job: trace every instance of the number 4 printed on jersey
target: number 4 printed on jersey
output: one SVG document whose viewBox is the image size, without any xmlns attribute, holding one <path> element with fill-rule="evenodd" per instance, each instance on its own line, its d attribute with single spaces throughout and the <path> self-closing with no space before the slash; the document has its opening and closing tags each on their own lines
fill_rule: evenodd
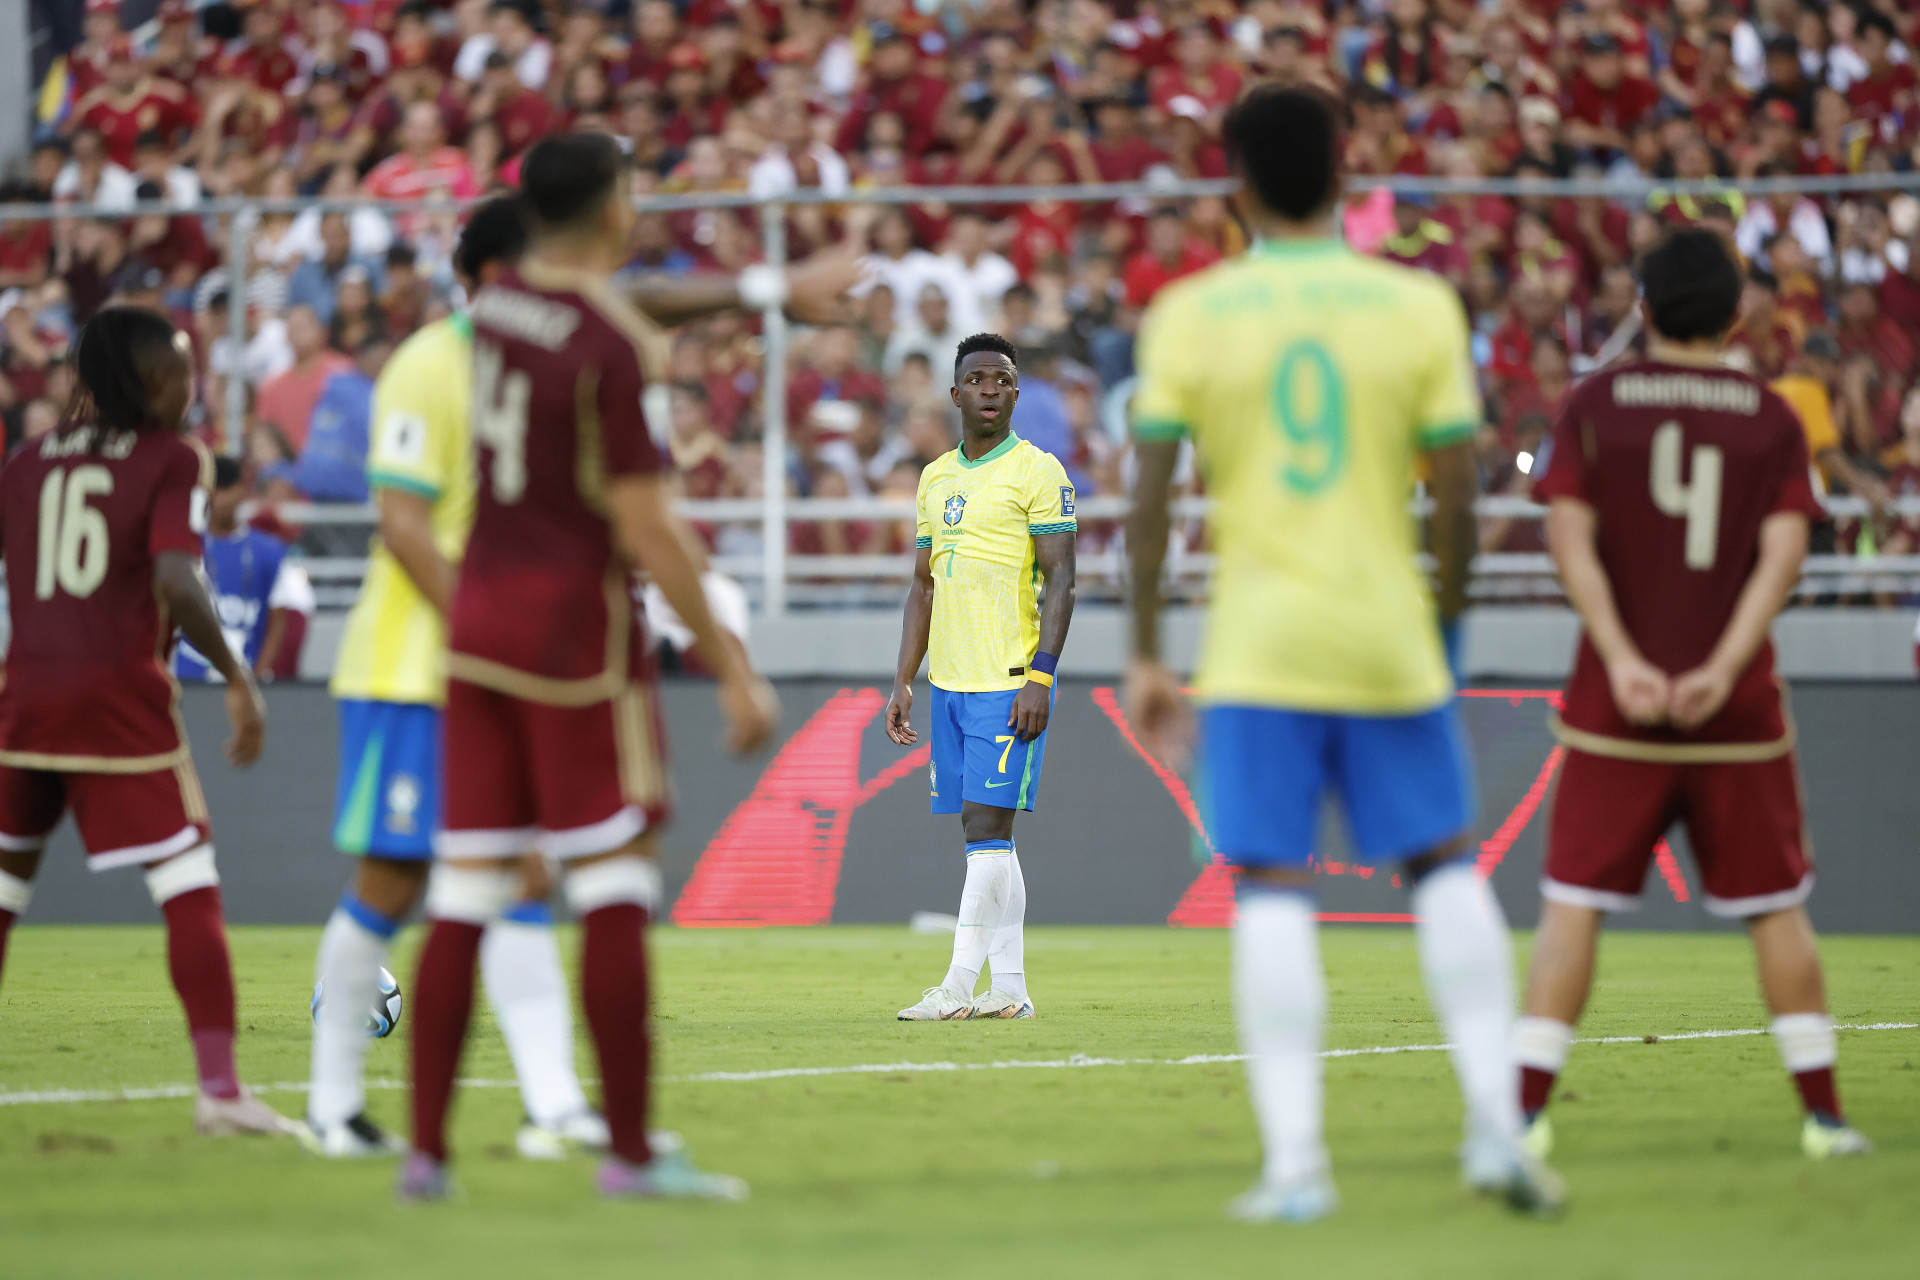
<svg viewBox="0 0 1920 1280">
<path fill-rule="evenodd" d="M 1717 446 L 1701 444 L 1692 449 L 1687 482 L 1681 479 L 1681 458 L 1684 446 L 1682 425 L 1677 421 L 1668 421 L 1655 430 L 1651 446 L 1650 489 L 1654 505 L 1664 514 L 1686 520 L 1684 563 L 1692 570 L 1710 570 L 1716 558 L 1724 462 L 1723 450 Z"/>
<path fill-rule="evenodd" d="M 495 499 L 506 506 L 517 503 L 524 493 L 527 480 L 525 446 L 531 391 L 531 378 L 522 370 L 504 371 L 504 356 L 498 347 L 488 342 L 475 342 L 473 359 L 474 381 L 473 432 L 476 439 L 493 450 L 490 478 Z"/>
</svg>

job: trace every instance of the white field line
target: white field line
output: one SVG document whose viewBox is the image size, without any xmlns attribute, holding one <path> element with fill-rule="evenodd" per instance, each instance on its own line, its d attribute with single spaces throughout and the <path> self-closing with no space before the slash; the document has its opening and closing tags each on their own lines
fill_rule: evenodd
<svg viewBox="0 0 1920 1280">
<path fill-rule="evenodd" d="M 1179 1058 L 1109 1058 L 1075 1054 L 1066 1058 L 1035 1060 L 1012 1059 L 989 1062 L 901 1062 L 789 1068 L 737 1072 L 721 1071 L 658 1077 L 661 1083 L 752 1082 L 792 1078 L 870 1074 L 937 1073 L 997 1070 L 1060 1069 L 1125 1066 L 1184 1066 L 1240 1063 L 1248 1058 L 1243 1054 L 1194 1054 Z M 43 1090 L 0 1093 L 0 1106 L 136 1101 L 193 1097 L 196 1087 L 187 1083 L 147 1087 L 103 1090 Z M 1637 1044 L 1762 1036 L 1770 1033 L 1764 1027 L 1697 1031 L 1662 1035 L 1635 1035 L 1582 1038 L 1575 1044 Z M 1448 1044 L 1414 1044 L 1325 1050 L 1320 1056 L 1328 1059 L 1446 1051 Z M 1883 1031 L 1920 1029 L 1920 1023 L 1883 1022 L 1836 1026 L 1839 1031 Z M 307 1082 L 281 1082 L 249 1086 L 256 1093 L 306 1092 Z M 461 1079 L 461 1088 L 508 1089 L 519 1087 L 514 1080 Z M 369 1089 L 404 1090 L 406 1081 L 373 1078 L 365 1083 Z"/>
</svg>

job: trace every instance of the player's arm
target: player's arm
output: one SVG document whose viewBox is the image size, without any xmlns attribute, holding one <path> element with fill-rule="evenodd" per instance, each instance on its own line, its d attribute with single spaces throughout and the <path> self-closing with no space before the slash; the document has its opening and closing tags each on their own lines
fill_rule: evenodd
<svg viewBox="0 0 1920 1280">
<path fill-rule="evenodd" d="M 1798 511 L 1776 511 L 1761 523 L 1758 560 L 1740 595 L 1727 627 L 1704 664 L 1673 679 L 1670 698 L 1672 722 L 1680 729 L 1691 730 L 1710 720 L 1724 705 L 1737 680 L 1766 641 L 1772 624 L 1799 578 L 1808 545 L 1809 519 Z"/>
<path fill-rule="evenodd" d="M 617 548 L 631 566 L 645 570 L 694 636 L 694 651 L 718 679 L 721 704 L 729 724 L 728 749 L 744 753 L 757 749 L 770 736 L 778 721 L 778 702 L 770 685 L 754 671 L 742 647 L 731 642 L 712 616 L 700 578 L 700 568 L 689 551 L 690 536 L 673 510 L 671 492 L 663 473 L 653 471 L 618 475 L 608 482 L 607 503 Z"/>
<path fill-rule="evenodd" d="M 375 489 L 379 521 L 379 532 L 383 544 L 424 599 L 443 617 L 449 616 L 456 579 L 455 567 L 441 553 L 432 532 L 432 511 L 437 498 L 399 488 L 382 486 Z"/>
<path fill-rule="evenodd" d="M 1038 654 L 1052 655 L 1056 660 L 1063 649 L 1075 603 L 1076 551 L 1077 534 L 1071 531 L 1037 535 L 1033 538 L 1036 563 L 1046 584 L 1039 629 Z M 1037 738 L 1045 731 L 1050 716 L 1052 673 L 1036 666 L 1010 708 L 1009 724 L 1016 739 L 1026 742 Z M 1044 681 L 1034 678 L 1041 675 L 1048 677 Z"/>
<path fill-rule="evenodd" d="M 1460 624 L 1467 605 L 1472 561 L 1478 549 L 1478 524 L 1473 507 L 1479 491 L 1477 470 L 1470 441 L 1463 440 L 1428 451 L 1429 489 L 1434 505 L 1429 528 L 1430 550 L 1436 562 L 1436 598 L 1441 632 L 1450 668 L 1457 683 L 1462 674 Z"/>
<path fill-rule="evenodd" d="M 251 671 L 229 647 L 202 575 L 197 555 L 170 549 L 155 556 L 155 586 L 168 611 L 189 642 L 227 681 L 226 704 L 233 735 L 226 746 L 227 757 L 236 767 L 247 768 L 259 757 L 264 741 L 265 707 Z"/>
<path fill-rule="evenodd" d="M 1162 663 L 1160 651 L 1160 587 L 1170 532 L 1169 500 L 1179 456 L 1179 439 L 1138 439 L 1135 444 L 1136 482 L 1127 540 L 1130 568 L 1133 652 L 1125 682 L 1125 698 L 1129 717 L 1143 745 L 1154 757 L 1171 763 L 1183 758 L 1194 735 L 1192 716 L 1180 694 L 1179 680 Z"/>
<path fill-rule="evenodd" d="M 825 323 L 837 317 L 841 302 L 862 276 L 859 257 L 850 246 L 836 244 L 788 268 L 751 267 L 738 275 L 643 276 L 626 290 L 630 301 L 657 324 L 671 328 L 734 309 L 759 309 L 772 304 L 782 305 L 792 317 L 808 323 Z"/>
<path fill-rule="evenodd" d="M 928 650 L 935 585 L 931 565 L 932 551 L 928 540 L 922 539 L 917 549 L 914 573 L 903 609 L 902 633 L 896 669 L 896 678 L 886 711 L 885 729 L 890 739 L 899 746 L 913 746 L 917 741 L 917 732 L 910 724 L 914 680 Z"/>
<path fill-rule="evenodd" d="M 1640 652 L 1621 619 L 1611 585 L 1597 552 L 1597 519 L 1595 509 L 1582 499 L 1554 496 L 1545 522 L 1548 544 L 1564 590 L 1581 619 L 1588 638 L 1606 666 L 1615 703 L 1628 722 L 1648 727 L 1665 722 L 1668 713 L 1669 683 L 1667 675 L 1648 661 Z"/>
</svg>

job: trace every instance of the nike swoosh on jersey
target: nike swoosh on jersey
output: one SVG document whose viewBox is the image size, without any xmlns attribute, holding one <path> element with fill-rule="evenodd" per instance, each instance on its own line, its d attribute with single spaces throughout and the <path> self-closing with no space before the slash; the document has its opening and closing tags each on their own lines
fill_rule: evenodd
<svg viewBox="0 0 1920 1280">
<path fill-rule="evenodd" d="M 1009 780 L 1004 782 L 997 782 L 988 781 L 983 784 L 986 788 L 991 789 L 1004 786 L 1013 785 L 1013 781 Z"/>
</svg>

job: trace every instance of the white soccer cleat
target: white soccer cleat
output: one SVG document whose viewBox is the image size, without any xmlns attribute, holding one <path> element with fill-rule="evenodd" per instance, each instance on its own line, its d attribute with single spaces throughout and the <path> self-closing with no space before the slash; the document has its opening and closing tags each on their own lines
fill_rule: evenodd
<svg viewBox="0 0 1920 1280">
<path fill-rule="evenodd" d="M 1524 1142 L 1486 1134 L 1469 1137 L 1460 1151 L 1463 1183 L 1476 1193 L 1501 1196 L 1513 1210 L 1541 1218 L 1557 1218 L 1565 1209 L 1566 1187 L 1563 1179 L 1524 1147 Z"/>
<path fill-rule="evenodd" d="M 1307 1178 L 1287 1183 L 1262 1182 L 1229 1203 L 1226 1213 L 1236 1220 L 1248 1223 L 1284 1222 L 1291 1223 L 1308 1223 L 1327 1217 L 1339 1208 L 1339 1197 L 1331 1179 L 1324 1174 L 1316 1174 Z"/>
<path fill-rule="evenodd" d="M 1037 1014 L 1031 999 L 1025 999 L 995 990 L 990 990 L 972 1001 L 971 1019 L 997 1019 L 1036 1018 Z"/>
<path fill-rule="evenodd" d="M 243 1089 L 235 1098 L 220 1098 L 202 1093 L 197 1096 L 194 1111 L 194 1126 L 197 1133 L 211 1138 L 258 1134 L 300 1137 L 307 1129 L 301 1122 L 284 1117 L 253 1095 Z"/>
<path fill-rule="evenodd" d="M 1810 1159 L 1816 1160 L 1865 1155 L 1872 1151 L 1872 1143 L 1857 1131 L 1844 1124 L 1827 1124 L 1809 1114 L 1803 1124 L 1801 1142 L 1803 1153 Z"/>
<path fill-rule="evenodd" d="M 407 1145 L 397 1137 L 384 1131 L 363 1112 L 337 1124 L 322 1126 L 308 1123 L 300 1137 L 302 1145 L 314 1154 L 331 1159 L 362 1159 L 404 1154 Z"/>
<path fill-rule="evenodd" d="M 974 1005 L 970 996 L 964 996 L 943 986 L 925 989 L 919 1003 L 898 1012 L 897 1021 L 966 1020 L 974 1016 Z"/>
<path fill-rule="evenodd" d="M 591 1109 L 568 1115 L 552 1126 L 542 1126 L 530 1119 L 526 1120 L 516 1133 L 516 1148 L 521 1158 L 540 1161 L 556 1161 L 566 1159 L 574 1150 L 583 1149 L 601 1151 L 606 1149 L 609 1139 L 607 1124 L 603 1116 Z"/>
</svg>

